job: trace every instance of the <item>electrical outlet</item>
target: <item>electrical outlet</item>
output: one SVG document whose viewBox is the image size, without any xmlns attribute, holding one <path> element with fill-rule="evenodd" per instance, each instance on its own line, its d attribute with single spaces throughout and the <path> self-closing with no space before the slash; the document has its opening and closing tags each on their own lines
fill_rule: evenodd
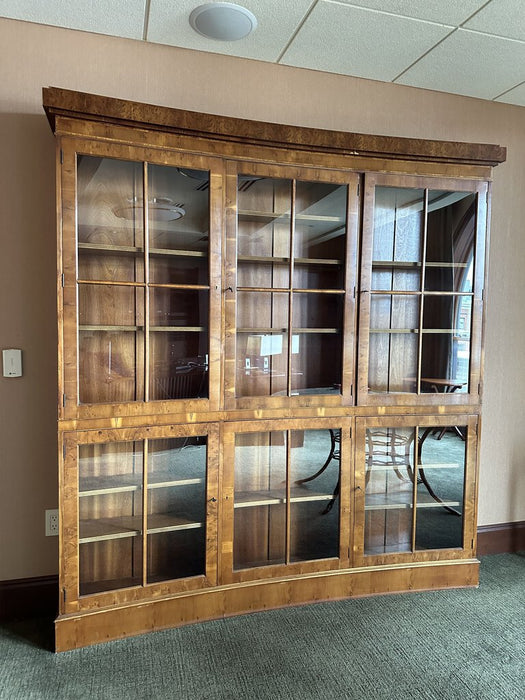
<svg viewBox="0 0 525 700">
<path fill-rule="evenodd" d="M 45 536 L 58 536 L 59 532 L 59 518 L 57 509 L 45 510 Z"/>
</svg>

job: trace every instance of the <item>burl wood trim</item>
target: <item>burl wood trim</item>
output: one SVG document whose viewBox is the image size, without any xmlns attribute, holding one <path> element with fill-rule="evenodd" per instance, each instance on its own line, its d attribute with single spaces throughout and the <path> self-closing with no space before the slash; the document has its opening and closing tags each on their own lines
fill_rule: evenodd
<svg viewBox="0 0 525 700">
<path fill-rule="evenodd" d="M 413 160 L 426 160 L 494 166 L 506 160 L 506 149 L 498 145 L 454 142 L 372 135 L 284 125 L 194 112 L 96 95 L 53 87 L 43 88 L 43 105 L 51 125 L 54 131 L 56 115 L 103 121 L 107 123 L 145 127 L 149 129 L 228 141 L 270 145 L 280 148 L 317 151 L 351 155 L 401 157 Z"/>
<path fill-rule="evenodd" d="M 475 560 L 443 562 L 439 564 L 423 564 L 406 567 L 384 567 L 337 572 L 324 572 L 296 578 L 275 579 L 214 588 L 128 606 L 95 610 L 88 613 L 60 616 L 56 621 L 56 651 L 59 652 L 158 630 L 177 627 L 197 621 L 216 619 L 228 616 L 307 603 L 344 599 L 366 595 L 444 589 L 451 587 L 476 587 L 479 581 L 479 562 Z"/>
</svg>

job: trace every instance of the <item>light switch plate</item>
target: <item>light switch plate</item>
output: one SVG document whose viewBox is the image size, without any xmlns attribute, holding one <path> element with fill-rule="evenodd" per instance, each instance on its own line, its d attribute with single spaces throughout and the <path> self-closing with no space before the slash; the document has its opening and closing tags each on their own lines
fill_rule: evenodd
<svg viewBox="0 0 525 700">
<path fill-rule="evenodd" d="M 5 349 L 2 351 L 3 359 L 3 377 L 22 377 L 22 351 L 19 349 Z"/>
</svg>

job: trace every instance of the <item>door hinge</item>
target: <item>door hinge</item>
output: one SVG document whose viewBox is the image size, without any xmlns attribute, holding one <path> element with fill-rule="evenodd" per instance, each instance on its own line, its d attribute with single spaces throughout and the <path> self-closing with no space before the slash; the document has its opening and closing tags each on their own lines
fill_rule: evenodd
<svg viewBox="0 0 525 700">
<path fill-rule="evenodd" d="M 64 587 L 62 590 L 63 601 L 64 605 L 66 603 L 67 593 L 66 595 L 66 590 Z"/>
<path fill-rule="evenodd" d="M 62 273 L 61 278 L 61 285 L 63 289 L 65 285 L 65 275 L 66 274 Z"/>
<path fill-rule="evenodd" d="M 64 461 L 66 457 L 66 446 L 64 442 L 63 444 L 63 457 Z"/>
<path fill-rule="evenodd" d="M 360 194 L 360 184 L 358 181 L 357 186 L 357 195 L 359 198 Z"/>
<path fill-rule="evenodd" d="M 61 148 L 60 150 L 60 164 L 63 164 L 64 162 L 63 150 Z"/>
<path fill-rule="evenodd" d="M 63 405 L 64 408 L 66 405 L 66 395 L 67 394 L 63 393 L 62 401 Z"/>
</svg>

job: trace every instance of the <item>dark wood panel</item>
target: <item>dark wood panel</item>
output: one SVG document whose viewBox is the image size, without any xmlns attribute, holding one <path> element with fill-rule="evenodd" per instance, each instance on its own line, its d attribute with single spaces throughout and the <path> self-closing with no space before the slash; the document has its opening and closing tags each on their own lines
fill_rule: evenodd
<svg viewBox="0 0 525 700">
<path fill-rule="evenodd" d="M 474 163 L 482 165 L 496 165 L 506 160 L 506 149 L 498 145 L 453 142 L 371 135 L 283 125 L 193 112 L 50 87 L 43 89 L 43 104 L 53 130 L 57 115 L 100 120 L 121 125 L 131 125 L 145 127 L 152 130 L 170 131 L 200 137 L 212 137 L 220 140 L 269 145 L 291 149 L 307 150 L 313 149 L 325 152 L 353 155 L 399 157 L 412 160 L 434 160 L 455 163 Z"/>
<path fill-rule="evenodd" d="M 525 521 L 519 521 L 478 527 L 477 542 L 478 542 L 477 551 L 480 556 L 492 554 L 509 553 L 515 553 L 521 551 L 525 551 Z"/>
</svg>

